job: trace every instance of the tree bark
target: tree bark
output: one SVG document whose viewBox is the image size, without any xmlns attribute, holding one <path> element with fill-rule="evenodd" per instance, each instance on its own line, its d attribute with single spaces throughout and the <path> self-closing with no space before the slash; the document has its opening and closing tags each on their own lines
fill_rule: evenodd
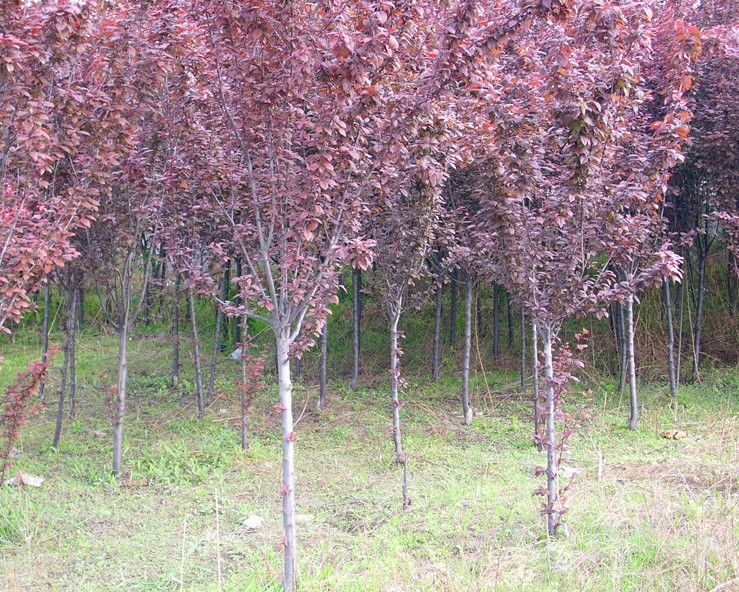
<svg viewBox="0 0 739 592">
<path fill-rule="evenodd" d="M 626 337 L 628 356 L 629 388 L 630 388 L 630 414 L 628 428 L 632 430 L 636 429 L 639 415 L 638 410 L 638 402 L 635 357 L 634 332 L 633 304 L 634 298 L 632 294 L 628 295 L 626 305 Z"/>
<path fill-rule="evenodd" d="M 44 289 L 44 304 L 42 346 L 42 363 L 46 364 L 48 358 L 49 336 L 50 307 L 51 305 L 51 282 L 50 278 L 47 278 Z M 39 388 L 39 398 L 43 403 L 45 396 L 45 381 L 41 381 Z"/>
<path fill-rule="evenodd" d="M 352 307 L 353 327 L 353 357 L 352 376 L 350 386 L 352 390 L 357 388 L 360 372 L 361 327 L 362 302 L 361 283 L 361 269 L 357 268 L 352 268 L 352 281 L 353 285 L 352 289 L 353 297 Z"/>
<path fill-rule="evenodd" d="M 521 341 L 520 372 L 520 383 L 522 395 L 525 397 L 526 393 L 527 365 L 526 360 L 527 347 L 526 338 L 526 318 L 524 309 L 521 306 L 520 313 Z"/>
<path fill-rule="evenodd" d="M 665 308 L 665 314 L 667 321 L 667 329 L 668 333 L 667 340 L 667 350 L 668 372 L 671 397 L 673 401 L 677 402 L 678 390 L 678 385 L 676 373 L 674 353 L 674 329 L 673 314 L 671 298 L 671 290 L 669 282 L 666 279 L 662 284 L 662 291 Z"/>
<path fill-rule="evenodd" d="M 471 425 L 473 416 L 473 410 L 470 405 L 469 400 L 470 367 L 471 353 L 472 329 L 472 310 L 474 287 L 475 282 L 471 275 L 467 273 L 465 278 L 464 289 L 464 333 L 463 356 L 462 398 L 463 416 L 465 425 Z"/>
<path fill-rule="evenodd" d="M 289 327 L 280 329 L 276 336 L 278 367 L 279 394 L 281 407 L 283 460 L 282 467 L 282 488 L 283 524 L 284 538 L 282 542 L 284 549 L 284 579 L 283 584 L 285 592 L 293 592 L 297 587 L 297 544 L 295 510 L 295 441 L 292 407 L 292 388 L 289 351 L 290 346 Z"/>
<path fill-rule="evenodd" d="M 75 287 L 73 290 L 73 316 L 69 325 L 70 334 L 68 343 L 69 353 L 69 361 L 68 363 L 69 377 L 68 389 L 69 393 L 69 418 L 73 420 L 76 416 L 76 354 L 75 350 L 76 340 L 76 336 L 79 302 L 81 288 Z"/>
<path fill-rule="evenodd" d="M 176 388 L 179 384 L 180 378 L 179 374 L 180 370 L 179 360 L 180 340 L 180 333 L 179 329 L 180 321 L 180 293 L 181 275 L 176 271 L 174 288 L 173 319 L 173 350 L 172 373 L 172 386 Z"/>
<path fill-rule="evenodd" d="M 443 285 L 440 277 L 438 277 L 435 293 L 434 329 L 432 360 L 432 379 L 437 382 L 440 377 L 440 344 L 441 326 L 443 310 Z"/>
<path fill-rule="evenodd" d="M 493 315 L 493 358 L 496 362 L 500 357 L 500 286 L 494 285 L 494 292 Z"/>
<path fill-rule="evenodd" d="M 209 401 L 213 398 L 217 367 L 218 354 L 221 350 L 221 338 L 222 320 L 223 314 L 220 306 L 217 306 L 215 325 L 213 350 L 211 359 L 210 372 L 207 394 L 207 400 Z M 227 299 L 228 279 L 227 272 L 224 272 L 221 284 L 220 296 L 223 301 Z"/>
<path fill-rule="evenodd" d="M 476 281 L 476 288 L 477 286 L 475 302 L 476 320 L 476 332 L 478 339 L 484 335 L 483 329 L 484 325 L 483 315 L 482 296 L 482 290 L 480 285 Z"/>
<path fill-rule="evenodd" d="M 533 394 L 534 416 L 534 443 L 541 450 L 541 445 L 539 439 L 540 427 L 540 419 L 541 415 L 539 411 L 540 392 L 539 385 L 539 373 L 538 360 L 539 356 L 538 347 L 538 329 L 536 321 L 532 321 L 532 346 L 533 368 Z"/>
<path fill-rule="evenodd" d="M 729 315 L 734 316 L 737 306 L 737 280 L 735 270 L 737 265 L 736 261 L 736 257 L 732 251 L 727 250 L 727 289 L 728 301 Z"/>
<path fill-rule="evenodd" d="M 77 310 L 77 322 L 79 331 L 83 331 L 85 323 L 85 317 L 84 304 L 85 300 L 84 285 L 84 281 L 81 272 L 77 282 L 78 282 L 77 291 L 77 302 L 76 306 Z"/>
<path fill-rule="evenodd" d="M 123 427 L 126 398 L 127 376 L 128 372 L 127 353 L 127 348 L 129 325 L 129 319 L 130 303 L 127 297 L 124 303 L 124 313 L 119 326 L 119 366 L 115 408 L 113 422 L 113 475 L 119 475 L 121 470 L 123 439 Z"/>
<path fill-rule="evenodd" d="M 694 328 L 693 343 L 694 356 L 693 359 L 693 376 L 696 380 L 700 378 L 699 373 L 701 361 L 701 343 L 703 314 L 706 286 L 706 269 L 708 252 L 709 248 L 706 246 L 702 246 L 699 254 L 698 269 L 698 290 L 696 302 L 696 315 Z M 704 245 L 700 235 L 697 240 L 702 245 Z"/>
<path fill-rule="evenodd" d="M 617 319 L 616 318 L 617 334 L 617 339 L 619 354 L 619 363 L 620 367 L 619 378 L 619 393 L 624 393 L 626 382 L 626 378 L 628 371 L 628 350 L 626 340 L 626 328 L 624 310 L 624 306 L 620 303 L 616 303 Z"/>
<path fill-rule="evenodd" d="M 52 446 L 56 449 L 59 444 L 63 422 L 65 393 L 68 387 L 68 379 L 71 355 L 73 355 L 73 350 L 72 341 L 74 338 L 74 329 L 76 322 L 76 301 L 77 299 L 76 288 L 73 281 L 68 290 L 68 300 L 65 325 L 64 359 L 61 370 L 61 375 L 55 429 Z"/>
<path fill-rule="evenodd" d="M 449 339 L 450 347 L 454 348 L 456 341 L 457 318 L 458 298 L 458 279 L 459 275 L 456 269 L 452 272 L 451 291 L 450 313 L 449 322 Z"/>
<path fill-rule="evenodd" d="M 391 391 L 393 427 L 392 429 L 396 461 L 402 463 L 405 455 L 403 451 L 400 418 L 399 384 L 400 380 L 399 359 L 399 337 L 398 328 L 402 305 L 402 298 L 400 298 L 393 304 L 390 317 L 391 325 L 391 346 L 390 359 Z"/>
<path fill-rule="evenodd" d="M 236 345 L 245 341 L 241 336 L 242 324 L 234 316 L 234 328 L 233 332 L 234 338 L 234 342 Z M 238 278 L 242 276 L 242 263 L 240 258 L 235 258 L 235 277 Z M 237 292 L 234 300 L 236 304 L 240 306 L 242 303 L 241 289 L 237 286 Z"/>
<path fill-rule="evenodd" d="M 195 302 L 194 293 L 191 287 L 188 290 L 188 297 L 193 340 L 193 347 L 195 371 L 196 383 L 196 392 L 198 408 L 198 418 L 202 419 L 204 415 L 204 401 L 202 383 L 202 375 L 200 359 L 200 345 L 198 329 L 196 317 Z"/>
<path fill-rule="evenodd" d="M 241 329 L 241 333 L 243 340 L 240 345 L 241 349 L 241 357 L 240 361 L 241 371 L 241 407 L 240 411 L 241 419 L 241 444 L 242 450 L 246 451 L 249 449 L 248 434 L 248 422 L 247 415 L 249 403 L 247 382 L 248 380 L 247 355 L 247 345 L 246 341 L 248 325 L 247 324 L 247 318 L 244 314 L 240 319 Z"/>
<path fill-rule="evenodd" d="M 328 343 L 328 318 L 322 330 L 320 338 L 321 353 L 320 356 L 320 373 L 319 398 L 317 406 L 319 410 L 324 410 L 326 406 L 327 378 L 327 365 Z"/>
<path fill-rule="evenodd" d="M 514 323 L 512 305 L 512 301 L 509 294 L 506 293 L 507 311 L 507 318 L 508 340 L 507 346 L 510 351 L 514 350 L 513 349 L 514 339 Z"/>
<path fill-rule="evenodd" d="M 557 532 L 558 521 L 555 515 L 555 506 L 558 500 L 558 463 L 555 439 L 555 398 L 552 343 L 553 338 L 551 325 L 545 325 L 541 331 L 544 354 L 544 367 L 546 382 L 546 438 L 547 460 L 547 532 L 549 536 L 555 536 Z"/>
</svg>

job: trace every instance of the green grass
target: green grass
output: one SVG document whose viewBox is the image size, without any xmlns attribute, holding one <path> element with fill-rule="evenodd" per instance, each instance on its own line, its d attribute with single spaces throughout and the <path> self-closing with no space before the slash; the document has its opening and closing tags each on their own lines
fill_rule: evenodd
<svg viewBox="0 0 739 592">
<path fill-rule="evenodd" d="M 458 378 L 449 372 L 436 384 L 424 379 L 417 363 L 422 336 L 409 334 L 409 386 L 403 397 L 404 444 L 409 455 L 410 509 L 401 510 L 401 470 L 393 463 L 386 372 L 374 372 L 356 392 L 348 391 L 344 377 L 347 346 L 342 324 L 331 338 L 333 380 L 326 412 L 315 413 L 316 388 L 309 380 L 296 382 L 298 512 L 314 516 L 299 526 L 300 590 L 336 592 L 441 591 L 708 591 L 739 576 L 739 505 L 739 368 L 706 375 L 702 384 L 682 385 L 678 404 L 671 407 L 666 386 L 659 383 L 641 385 L 642 417 L 638 431 L 626 430 L 627 400 L 616 393 L 612 379 L 592 380 L 570 396 L 571 409 L 578 409 L 579 391 L 590 385 L 594 392 L 582 426 L 563 462 L 581 470 L 569 497 L 568 535 L 547 542 L 534 469 L 546 459 L 530 445 L 529 401 L 517 392 L 517 373 L 499 368 L 474 375 L 472 404 L 479 414 L 469 428 L 461 425 Z M 190 349 L 183 347 L 183 382 L 178 390 L 169 389 L 170 346 L 165 331 L 151 327 L 137 331 L 130 344 L 129 404 L 126 412 L 123 480 L 112 479 L 109 472 L 112 451 L 110 419 L 101 385 L 114 382 L 116 358 L 116 337 L 88 328 L 78 343 L 79 402 L 77 419 L 65 421 L 59 450 L 50 447 L 54 418 L 51 409 L 32 419 L 18 442 L 14 468 L 45 477 L 41 489 L 0 487 L 0 560 L 7 590 L 121 591 L 278 591 L 281 570 L 280 439 L 273 386 L 263 391 L 252 410 L 251 449 L 244 454 L 239 447 L 236 363 L 221 355 L 216 399 L 201 422 L 196 419 Z M 38 355 L 38 339 L 32 331 L 19 331 L 14 345 L 3 345 L 3 380 Z M 376 330 L 368 345 L 369 366 L 382 367 L 383 336 Z M 667 427 L 687 430 L 689 439 L 669 442 L 658 435 Z M 266 520 L 262 528 L 249 533 L 240 524 L 254 512 Z M 55 372 L 48 388 L 50 407 L 55 395 Z M 307 359 L 303 370 L 312 377 L 314 359 Z M 203 360 L 210 356 L 206 339 Z"/>
</svg>

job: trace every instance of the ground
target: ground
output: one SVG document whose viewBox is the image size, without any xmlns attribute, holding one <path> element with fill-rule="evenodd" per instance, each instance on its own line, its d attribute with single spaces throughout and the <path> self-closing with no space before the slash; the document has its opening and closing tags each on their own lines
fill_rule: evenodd
<svg viewBox="0 0 739 592">
<path fill-rule="evenodd" d="M 592 380 L 593 398 L 586 403 L 582 429 L 573 438 L 563 464 L 579 471 L 568 494 L 567 532 L 547 541 L 540 499 L 531 494 L 542 481 L 533 471 L 546 460 L 530 443 L 529 401 L 519 393 L 515 374 L 499 371 L 475 376 L 473 405 L 478 413 L 471 427 L 462 426 L 457 377 L 435 382 L 410 376 L 402 413 L 412 507 L 401 510 L 401 469 L 393 462 L 388 394 L 382 380 L 352 392 L 341 379 L 331 383 L 328 410 L 315 412 L 316 388 L 310 381 L 296 383 L 298 512 L 307 515 L 299 526 L 300 589 L 304 591 L 411 592 L 434 591 L 739 591 L 739 444 L 739 373 L 735 370 L 705 376 L 702 383 L 683 387 L 676 407 L 670 406 L 663 385 L 642 385 L 642 422 L 635 432 L 626 430 L 626 407 L 610 380 Z M 168 341 L 155 335 L 139 335 L 131 342 L 131 392 L 125 427 L 124 479 L 109 476 L 112 446 L 109 413 L 101 384 L 110 382 L 115 363 L 115 338 L 87 334 L 79 344 L 80 401 L 76 420 L 66 418 L 60 448 L 52 449 L 55 389 L 50 387 L 49 409 L 30 421 L 16 447 L 10 476 L 21 470 L 46 478 L 42 487 L 0 487 L 0 550 L 6 590 L 16 591 L 257 591 L 278 590 L 281 571 L 280 443 L 274 391 L 266 389 L 251 409 L 250 451 L 240 451 L 234 362 L 222 355 L 217 396 L 199 422 L 187 377 L 178 391 L 168 388 Z M 17 369 L 36 350 L 21 343 L 5 349 L 7 370 Z M 683 429 L 689 437 L 670 441 L 659 436 L 664 429 Z M 241 525 L 250 515 L 262 516 L 264 525 L 252 531 Z M 575 412 L 581 400 L 576 391 L 569 399 Z"/>
</svg>

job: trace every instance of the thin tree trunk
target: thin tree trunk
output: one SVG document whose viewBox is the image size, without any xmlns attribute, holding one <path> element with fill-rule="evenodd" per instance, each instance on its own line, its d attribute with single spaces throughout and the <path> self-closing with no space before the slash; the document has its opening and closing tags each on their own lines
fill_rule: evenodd
<svg viewBox="0 0 739 592">
<path fill-rule="evenodd" d="M 318 410 L 324 410 L 326 406 L 327 380 L 327 366 L 328 344 L 328 318 L 321 332 L 320 343 L 321 347 L 320 364 L 320 380 L 319 391 Z"/>
<path fill-rule="evenodd" d="M 76 306 L 77 310 L 77 319 L 78 327 L 80 332 L 84 330 L 85 320 L 84 301 L 85 303 L 84 282 L 80 273 L 78 281 L 77 298 L 77 302 Z"/>
<path fill-rule="evenodd" d="M 42 363 L 46 364 L 48 358 L 49 336 L 50 306 L 51 306 L 51 288 L 50 286 L 51 282 L 50 278 L 47 278 L 44 290 L 44 304 L 42 346 Z M 40 401 L 44 401 L 45 395 L 45 381 L 41 381 L 39 388 L 39 397 Z"/>
<path fill-rule="evenodd" d="M 69 374 L 69 381 L 68 385 L 69 397 L 69 418 L 73 420 L 76 416 L 76 352 L 75 354 L 77 310 L 79 307 L 79 300 L 81 289 L 73 289 L 73 309 L 74 314 L 69 325 L 70 334 L 68 343 L 69 351 L 69 360 L 68 364 Z"/>
<path fill-rule="evenodd" d="M 558 523 L 555 512 L 555 506 L 558 500 L 558 463 L 555 439 L 555 398 L 552 343 L 553 339 L 552 326 L 548 325 L 541 331 L 543 343 L 544 357 L 544 367 L 546 382 L 546 438 L 547 460 L 547 532 L 549 536 L 556 536 Z"/>
<path fill-rule="evenodd" d="M 458 279 L 459 275 L 456 269 L 452 272 L 451 291 L 450 313 L 449 322 L 449 339 L 450 347 L 454 347 L 456 342 L 457 317 L 458 299 Z"/>
<path fill-rule="evenodd" d="M 667 321 L 667 325 L 668 335 L 667 342 L 668 372 L 671 396 L 673 401 L 677 401 L 678 387 L 675 367 L 674 350 L 674 327 L 672 306 L 671 297 L 671 290 L 669 282 L 666 279 L 662 284 L 662 291 L 665 308 L 665 314 Z"/>
<path fill-rule="evenodd" d="M 393 436 L 395 451 L 395 462 L 403 465 L 402 496 L 402 509 L 407 509 L 410 505 L 407 488 L 407 466 L 408 458 L 402 447 L 402 437 L 400 419 L 400 409 L 402 405 L 399 399 L 400 375 L 400 355 L 398 326 L 402 308 L 402 296 L 397 299 L 392 308 L 391 315 L 391 388 L 393 423 Z"/>
<path fill-rule="evenodd" d="M 211 359 L 210 372 L 207 394 L 207 400 L 209 401 L 213 398 L 217 367 L 218 354 L 221 350 L 221 332 L 222 318 L 223 314 L 220 305 L 218 305 L 216 314 L 213 351 Z M 225 271 L 222 280 L 220 294 L 221 300 L 225 301 L 227 297 L 228 279 L 227 274 Z"/>
<path fill-rule="evenodd" d="M 180 293 L 181 275 L 177 271 L 175 277 L 174 292 L 173 315 L 173 350 L 172 373 L 172 387 L 179 387 L 180 375 L 179 353 L 180 347 Z"/>
<path fill-rule="evenodd" d="M 302 358 L 296 356 L 293 360 L 293 374 L 294 380 L 298 380 L 301 378 L 302 368 Z"/>
<path fill-rule="evenodd" d="M 527 347 L 526 332 L 526 318 L 524 308 L 521 306 L 520 313 L 521 341 L 520 370 L 520 383 L 522 395 L 523 395 L 525 399 L 526 393 L 527 365 L 526 360 Z"/>
<path fill-rule="evenodd" d="M 123 438 L 123 427 L 126 397 L 127 377 L 128 372 L 127 353 L 127 348 L 129 325 L 129 318 L 130 302 L 127 295 L 124 301 L 124 313 L 119 326 L 119 366 L 115 408 L 113 422 L 113 475 L 120 475 L 122 458 Z"/>
<path fill-rule="evenodd" d="M 401 314 L 402 302 L 402 298 L 399 298 L 393 305 L 391 313 L 391 345 L 390 358 L 391 392 L 393 425 L 392 429 L 396 461 L 402 464 L 404 457 L 402 443 L 400 417 L 399 384 L 400 379 L 399 358 L 399 340 L 398 325 Z"/>
<path fill-rule="evenodd" d="M 514 337 L 514 324 L 512 306 L 512 302 L 511 298 L 509 294 L 506 295 L 507 307 L 507 318 L 508 340 L 507 346 L 509 350 L 513 351 Z"/>
<path fill-rule="evenodd" d="M 500 357 L 500 287 L 495 284 L 494 289 L 493 318 L 493 358 L 496 362 Z"/>
<path fill-rule="evenodd" d="M 473 410 L 469 402 L 470 363 L 471 357 L 472 325 L 473 320 L 472 315 L 472 310 L 474 286 L 474 280 L 471 275 L 467 272 L 464 285 L 464 334 L 463 357 L 462 398 L 462 402 L 464 421 L 464 425 L 471 425 L 473 416 Z"/>
<path fill-rule="evenodd" d="M 624 393 L 626 382 L 626 378 L 628 371 L 628 349 L 626 341 L 626 327 L 624 311 L 624 307 L 622 303 L 617 303 L 616 308 L 618 317 L 617 321 L 618 329 L 618 337 L 619 341 L 618 345 L 619 351 L 619 362 L 620 366 L 619 381 L 619 393 Z"/>
<path fill-rule="evenodd" d="M 241 343 L 246 340 L 242 338 L 241 331 L 241 323 L 234 316 L 234 328 L 233 332 L 234 338 L 234 343 L 237 344 Z M 242 263 L 240 258 L 235 258 L 235 273 L 237 278 L 242 277 Z M 237 292 L 235 298 L 235 302 L 239 307 L 242 303 L 241 288 L 237 286 Z"/>
<path fill-rule="evenodd" d="M 195 369 L 196 381 L 196 390 L 198 409 L 198 416 L 201 420 L 204 415 L 204 401 L 202 383 L 202 375 L 200 359 L 200 343 L 196 316 L 194 292 L 190 287 L 188 293 L 189 308 L 193 339 L 193 348 Z"/>
<path fill-rule="evenodd" d="M 361 327 L 362 300 L 361 285 L 361 269 L 357 268 L 352 268 L 352 278 L 353 286 L 352 290 L 353 296 L 352 308 L 353 326 L 353 357 L 352 376 L 350 384 L 350 389 L 356 389 L 358 383 L 360 372 Z"/>
<path fill-rule="evenodd" d="M 229 326 L 229 320 L 227 315 L 221 313 L 221 329 L 219 347 L 221 352 L 225 351 L 228 343 L 230 343 Z M 224 286 L 221 293 L 221 296 L 224 301 L 229 298 L 231 278 L 231 260 L 228 260 L 224 273 Z"/>
<path fill-rule="evenodd" d="M 440 276 L 437 280 L 435 295 L 434 329 L 432 360 L 432 379 L 437 382 L 440 377 L 440 342 L 441 326 L 443 310 L 443 286 Z"/>
<path fill-rule="evenodd" d="M 475 309 L 476 311 L 476 329 L 478 338 L 484 335 L 483 329 L 484 325 L 483 315 L 482 298 L 482 287 L 478 282 L 477 284 Z"/>
<path fill-rule="evenodd" d="M 292 388 L 289 351 L 290 346 L 289 333 L 289 328 L 284 328 L 277 332 L 276 340 L 278 365 L 278 375 L 282 428 L 282 449 L 283 453 L 281 493 L 282 497 L 284 538 L 282 542 L 284 549 L 284 579 L 283 584 L 285 592 L 293 592 L 297 587 L 297 544 L 295 510 L 295 436 L 293 423 L 292 402 Z"/>
<path fill-rule="evenodd" d="M 541 450 L 540 429 L 540 419 L 541 415 L 539 409 L 540 394 L 539 383 L 539 366 L 538 337 L 538 329 L 536 321 L 532 321 L 532 337 L 533 371 L 533 394 L 534 416 L 534 443 Z"/>
<path fill-rule="evenodd" d="M 735 269 L 737 265 L 736 261 L 736 257 L 731 250 L 727 250 L 727 289 L 728 301 L 729 315 L 734 316 L 737 306 L 737 285 Z"/>
<path fill-rule="evenodd" d="M 694 328 L 693 345 L 694 352 L 693 363 L 693 378 L 699 379 L 699 372 L 701 360 L 701 339 L 703 314 L 706 286 L 706 267 L 708 252 L 708 247 L 702 247 L 699 255 L 698 270 L 699 275 L 698 282 L 698 290 L 696 306 L 696 315 Z M 697 240 L 702 241 L 701 236 Z"/>
<path fill-rule="evenodd" d="M 629 389 L 630 387 L 630 412 L 628 428 L 632 430 L 636 429 L 638 421 L 638 402 L 636 372 L 635 356 L 634 333 L 633 303 L 634 299 L 633 294 L 628 295 L 626 305 L 626 336 L 628 355 Z"/>
<path fill-rule="evenodd" d="M 249 404 L 247 383 L 248 379 L 247 356 L 247 345 L 246 341 L 248 328 L 246 315 L 243 315 L 240 320 L 241 328 L 241 333 L 243 340 L 240 345 L 241 349 L 241 357 L 240 361 L 241 369 L 241 438 L 241 442 L 242 450 L 246 451 L 249 449 L 248 434 L 248 424 L 247 413 Z"/>
<path fill-rule="evenodd" d="M 74 327 L 76 323 L 76 289 L 73 283 L 68 290 L 68 299 L 65 330 L 64 358 L 61 370 L 61 374 L 55 430 L 52 447 L 57 448 L 59 444 L 63 422 L 65 393 L 68 387 L 68 378 L 70 362 L 70 358 L 72 354 L 72 348 L 71 343 L 74 336 Z"/>
</svg>

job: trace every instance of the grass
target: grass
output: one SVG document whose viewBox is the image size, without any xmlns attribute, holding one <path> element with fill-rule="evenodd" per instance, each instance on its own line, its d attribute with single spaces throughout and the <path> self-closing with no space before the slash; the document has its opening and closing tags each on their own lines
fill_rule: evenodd
<svg viewBox="0 0 739 592">
<path fill-rule="evenodd" d="M 479 414 L 471 427 L 461 426 L 458 379 L 449 373 L 436 384 L 410 373 L 403 411 L 404 444 L 409 455 L 411 509 L 401 510 L 401 470 L 393 463 L 388 398 L 385 380 L 376 377 L 350 392 L 339 375 L 331 385 L 327 411 L 315 413 L 316 389 L 311 382 L 296 382 L 298 512 L 312 517 L 299 525 L 300 590 L 341 592 L 504 591 L 711 591 L 739 577 L 739 475 L 739 368 L 705 376 L 704 383 L 682 386 L 678 405 L 669 407 L 666 387 L 657 383 L 642 385 L 642 420 L 636 432 L 626 430 L 626 404 L 609 379 L 592 380 L 593 398 L 586 406 L 588 414 L 563 463 L 581 471 L 569 495 L 568 535 L 547 542 L 534 471 L 546 459 L 530 445 L 529 402 L 517 392 L 517 375 L 501 369 L 474 376 L 473 405 Z M 189 352 L 183 352 L 183 387 L 174 391 L 168 386 L 169 342 L 151 327 L 136 334 L 130 345 L 130 394 L 125 426 L 124 479 L 114 480 L 109 473 L 112 452 L 110 418 L 101 384 L 113 382 L 116 359 L 116 338 L 87 329 L 78 344 L 78 419 L 66 420 L 59 449 L 50 447 L 54 418 L 51 409 L 32 419 L 18 443 L 13 468 L 45 477 L 42 489 L 0 487 L 0 559 L 7 591 L 278 591 L 281 569 L 280 436 L 272 389 L 261 394 L 252 411 L 251 450 L 240 451 L 234 362 L 221 355 L 217 395 L 202 421 L 196 420 Z M 31 331 L 17 333 L 15 346 L 5 346 L 3 380 L 38 353 L 37 339 Z M 688 431 L 689 439 L 669 442 L 658 434 L 669 427 Z M 264 527 L 248 532 L 241 524 L 252 513 L 264 518 Z M 343 336 L 334 334 L 333 355 L 342 355 Z M 739 590 L 739 579 L 720 590 Z"/>
</svg>

